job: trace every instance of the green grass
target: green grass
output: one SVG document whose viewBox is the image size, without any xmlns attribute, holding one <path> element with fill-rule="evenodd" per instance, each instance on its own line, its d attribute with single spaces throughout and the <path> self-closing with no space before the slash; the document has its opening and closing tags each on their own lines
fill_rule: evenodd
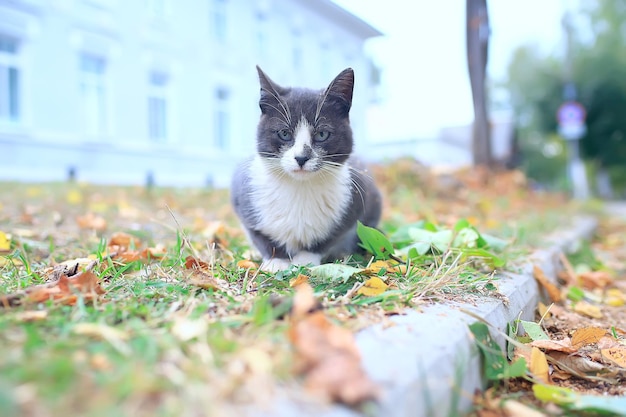
<svg viewBox="0 0 626 417">
<path fill-rule="evenodd" d="M 156 189 L 148 191 L 135 187 L 102 187 L 77 184 L 50 184 L 42 185 L 0 184 L 0 231 L 12 236 L 11 250 L 0 257 L 0 294 L 10 294 L 51 280 L 48 268 L 62 261 L 91 256 L 98 264 L 94 269 L 107 293 L 92 304 L 79 298 L 75 306 L 64 306 L 49 302 L 0 310 L 0 415 L 163 416 L 210 415 L 212 411 L 227 411 L 236 406 L 267 401 L 276 385 L 297 387 L 298 381 L 293 371 L 294 361 L 287 338 L 288 316 L 292 294 L 290 280 L 311 271 L 303 266 L 272 275 L 237 268 L 237 261 L 250 258 L 249 248 L 228 203 L 227 191 Z M 491 268 L 473 258 L 451 251 L 429 253 L 413 260 L 405 272 L 379 272 L 391 287 L 381 295 L 345 297 L 370 277 L 358 274 L 347 279 L 310 279 L 331 320 L 354 329 L 383 318 L 385 314 L 427 302 L 440 302 L 472 295 L 476 297 L 491 296 L 497 290 Z M 494 220 L 492 227 L 477 228 L 518 241 L 499 257 L 517 257 L 529 250 L 528 231 L 544 233 L 554 219 L 562 219 L 560 206 L 537 214 L 525 208 L 514 222 L 497 216 L 498 211 L 515 212 L 504 197 L 489 202 L 490 208 L 482 220 Z M 397 193 L 387 197 L 398 206 L 386 214 L 382 227 L 389 233 L 419 216 L 449 225 L 449 218 L 469 215 L 465 209 L 443 213 L 439 199 L 412 200 L 406 188 L 399 187 Z M 168 254 L 160 260 L 122 264 L 106 256 L 108 236 L 122 230 L 140 238 L 148 246 L 164 244 Z M 185 258 L 190 255 L 212 264 L 212 274 L 224 284 L 219 290 L 200 288 L 189 281 L 190 270 L 184 269 Z M 105 231 L 97 232 L 78 228 L 75 218 L 90 211 L 104 217 L 108 223 Z M 365 268 L 370 259 L 355 256 L 347 264 Z M 46 318 L 29 322 L 26 312 L 46 311 Z M 482 204 L 479 196 L 472 194 L 470 207 Z"/>
</svg>

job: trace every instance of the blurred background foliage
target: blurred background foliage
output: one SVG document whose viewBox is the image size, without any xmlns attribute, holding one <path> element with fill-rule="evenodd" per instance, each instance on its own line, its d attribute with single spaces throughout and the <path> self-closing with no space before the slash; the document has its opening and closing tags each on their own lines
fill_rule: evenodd
<svg viewBox="0 0 626 417">
<path fill-rule="evenodd" d="M 570 59 L 572 80 L 577 90 L 577 99 L 587 110 L 587 132 L 580 142 L 581 156 L 585 161 L 592 186 L 597 195 L 604 197 L 626 196 L 626 0 L 604 0 L 600 2 L 583 2 L 582 8 L 571 13 L 572 39 Z M 567 53 L 543 55 L 536 45 L 526 45 L 515 50 L 508 69 L 508 79 L 504 87 L 508 90 L 516 120 L 519 149 L 522 155 L 522 168 L 530 178 L 545 187 L 558 189 L 567 187 L 567 145 L 557 133 L 556 111 L 564 100 L 563 93 L 566 80 Z"/>
</svg>

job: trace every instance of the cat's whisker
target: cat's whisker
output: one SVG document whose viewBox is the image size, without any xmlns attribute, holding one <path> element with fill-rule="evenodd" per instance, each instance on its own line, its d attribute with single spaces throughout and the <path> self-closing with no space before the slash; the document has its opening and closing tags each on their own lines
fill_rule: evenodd
<svg viewBox="0 0 626 417">
<path fill-rule="evenodd" d="M 283 115 L 284 115 L 289 125 L 290 123 L 291 125 L 291 115 L 289 107 L 284 102 L 282 98 L 274 91 L 270 91 L 266 89 L 263 90 L 265 91 L 272 95 L 284 110 L 284 113 L 282 112 L 277 108 L 273 106 L 270 106 L 273 108 Z"/>
</svg>

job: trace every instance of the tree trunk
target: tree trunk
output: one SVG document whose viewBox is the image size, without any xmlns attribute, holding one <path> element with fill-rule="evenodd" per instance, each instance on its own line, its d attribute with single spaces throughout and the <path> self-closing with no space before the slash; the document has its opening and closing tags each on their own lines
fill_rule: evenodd
<svg viewBox="0 0 626 417">
<path fill-rule="evenodd" d="M 491 148 L 491 142 L 485 85 L 487 60 L 488 54 L 489 24 L 486 0 L 466 0 L 467 60 L 473 99 L 474 117 L 472 140 L 472 153 L 474 165 L 484 165 L 492 167 L 493 163 Z"/>
</svg>

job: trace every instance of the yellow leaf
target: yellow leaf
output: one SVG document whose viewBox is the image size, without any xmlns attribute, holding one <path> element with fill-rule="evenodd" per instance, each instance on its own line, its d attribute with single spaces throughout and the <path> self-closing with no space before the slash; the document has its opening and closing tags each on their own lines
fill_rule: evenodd
<svg viewBox="0 0 626 417">
<path fill-rule="evenodd" d="M 387 272 L 399 272 L 398 266 L 391 264 L 389 261 L 379 260 L 372 263 L 363 273 L 370 275 L 375 275 L 379 273 L 383 268 Z"/>
<path fill-rule="evenodd" d="M 549 366 L 547 361 L 546 356 L 543 352 L 536 347 L 533 347 L 531 353 L 529 368 L 530 372 L 540 381 L 545 384 L 549 384 Z"/>
<path fill-rule="evenodd" d="M 9 251 L 11 242 L 10 238 L 4 232 L 0 231 L 0 251 Z"/>
<path fill-rule="evenodd" d="M 584 301 L 580 301 L 574 305 L 573 310 L 578 313 L 589 317 L 598 319 L 603 317 L 599 307 L 596 306 Z"/>
<path fill-rule="evenodd" d="M 612 347 L 600 350 L 603 359 L 612 364 L 622 368 L 626 368 L 626 346 L 617 345 Z"/>
<path fill-rule="evenodd" d="M 606 292 L 605 304 L 615 307 L 620 307 L 626 304 L 626 295 L 618 289 L 614 288 L 610 289 Z"/>
<path fill-rule="evenodd" d="M 75 205 L 79 204 L 83 201 L 83 197 L 81 192 L 77 190 L 70 190 L 67 194 L 66 198 L 68 203 L 71 204 Z"/>
<path fill-rule="evenodd" d="M 309 280 L 308 276 L 303 274 L 299 274 L 296 278 L 291 279 L 289 284 L 292 288 L 300 285 L 306 283 L 308 284 Z"/>
<path fill-rule="evenodd" d="M 601 328 L 595 327 L 586 327 L 577 330 L 573 333 L 571 341 L 572 345 L 577 349 L 584 346 L 596 343 L 606 334 L 606 330 Z"/>
<path fill-rule="evenodd" d="M 360 288 L 357 292 L 357 294 L 368 296 L 374 296 L 379 295 L 386 291 L 389 286 L 383 282 L 379 277 L 373 277 L 364 282 L 364 286 Z"/>
<path fill-rule="evenodd" d="M 549 310 L 549 309 L 550 308 L 540 301 L 538 304 L 538 307 L 537 307 L 539 315 L 543 318 L 546 318 L 551 317 L 551 314 Z"/>
</svg>

